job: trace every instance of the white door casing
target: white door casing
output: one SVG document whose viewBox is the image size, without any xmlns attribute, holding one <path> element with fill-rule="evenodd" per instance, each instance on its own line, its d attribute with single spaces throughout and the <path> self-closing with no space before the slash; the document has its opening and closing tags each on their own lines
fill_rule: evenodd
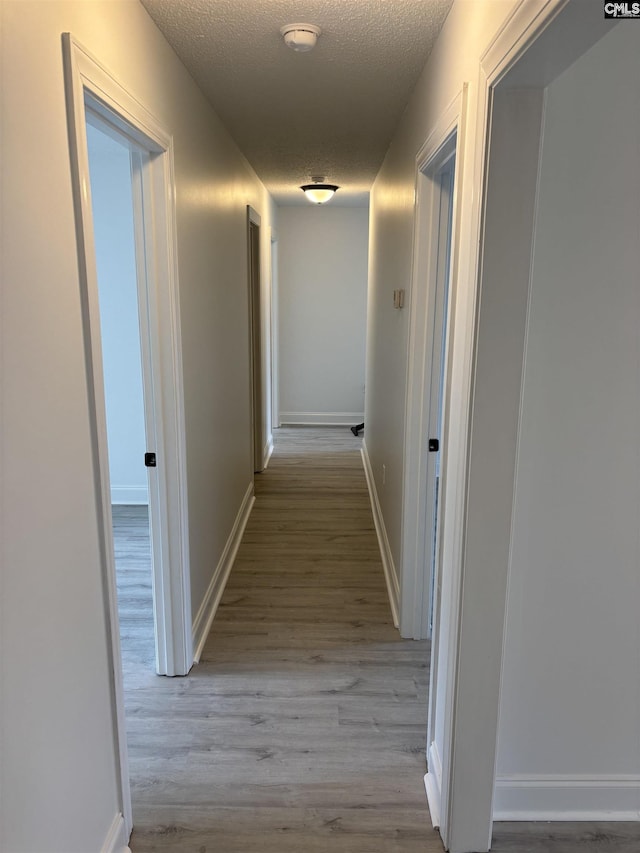
<svg viewBox="0 0 640 853">
<path fill-rule="evenodd" d="M 132 141 L 136 148 L 132 168 L 134 195 L 142 353 L 150 388 L 144 390 L 148 440 L 154 440 L 158 463 L 149 480 L 153 538 L 153 576 L 156 614 L 158 673 L 170 675 L 186 674 L 193 663 L 189 574 L 185 435 L 177 271 L 172 138 L 149 113 L 70 33 L 63 35 L 66 95 L 75 208 L 79 271 L 82 293 L 87 379 L 90 402 L 96 500 L 113 676 L 112 695 L 121 785 L 121 806 L 128 838 L 132 825 L 113 546 L 106 424 L 97 281 L 86 132 L 86 121 L 99 119 Z"/>
<path fill-rule="evenodd" d="M 447 317 L 447 329 L 441 329 L 447 341 L 451 338 L 453 317 L 449 308 L 454 302 L 458 269 L 457 212 L 459 201 L 467 91 L 466 84 L 436 125 L 416 157 L 416 212 L 410 307 L 410 328 L 404 470 L 402 561 L 402 592 L 400 606 L 400 629 L 403 636 L 418 639 L 428 637 L 429 600 L 425 594 L 429 581 L 425 573 L 431 549 L 430 534 L 425 525 L 430 497 L 427 482 L 430 461 L 428 447 L 430 420 L 434 415 L 431 403 L 439 395 L 431 385 L 434 325 L 436 308 L 440 204 L 442 193 L 439 177 L 450 162 L 455 161 L 455 180 L 452 187 L 451 210 L 449 281 L 447 304 L 442 308 Z M 443 441 L 446 436 L 446 393 L 449 383 L 447 376 L 448 353 L 445 345 L 443 369 L 445 373 L 443 408 Z M 446 450 L 442 460 L 441 494 L 444 489 L 444 474 L 446 470 Z M 435 373 L 440 381 L 441 370 L 437 369 Z"/>
<path fill-rule="evenodd" d="M 251 206 L 247 206 L 248 281 L 250 360 L 252 446 L 252 461 L 254 474 L 264 469 L 267 450 L 265 443 L 265 412 L 263 388 L 263 368 L 262 297 L 260 258 L 260 216 Z"/>
<path fill-rule="evenodd" d="M 271 258 L 271 365 L 272 381 L 271 410 L 272 414 L 271 418 L 272 428 L 278 428 L 280 424 L 279 381 L 279 340 L 278 336 L 279 322 L 278 299 L 278 236 L 276 230 L 271 228 L 270 232 Z"/>
<path fill-rule="evenodd" d="M 461 472 L 466 451 L 465 434 L 456 442 L 449 442 L 448 393 L 451 384 L 449 354 L 454 332 L 454 308 L 458 286 L 460 249 L 458 236 L 460 201 L 463 174 L 468 88 L 466 83 L 435 125 L 416 157 L 416 213 L 410 311 L 410 333 L 404 471 L 401 626 L 401 635 L 418 639 L 428 636 L 429 594 L 431 558 L 436 545 L 435 570 L 445 556 L 450 566 L 455 560 L 450 554 L 443 555 L 434 539 L 435 460 L 428 452 L 429 431 L 440 420 L 441 457 L 438 532 L 443 530 L 447 510 L 449 528 L 458 530 L 453 519 L 462 513 L 463 483 Z M 452 689 L 449 649 L 456 642 L 457 614 L 448 609 L 442 614 L 437 593 L 433 611 L 428 732 L 429 773 L 425 776 L 432 819 L 439 827 L 442 792 L 442 760 L 433 742 L 436 703 L 444 707 Z M 454 179 L 450 188 L 450 222 L 441 230 L 440 220 L 443 197 L 442 177 L 455 163 Z M 447 301 L 442 286 L 438 305 L 438 260 L 444 249 L 449 251 Z M 434 366 L 433 330 L 438 319 L 440 324 L 439 335 L 447 341 L 438 353 L 444 362 Z M 447 495 L 446 473 L 452 459 L 456 462 L 454 482 Z M 449 535 L 449 551 L 461 547 Z M 449 586 L 458 579 L 451 570 L 448 574 Z M 444 385 L 441 399 L 439 386 L 441 381 Z M 439 589 L 439 580 L 435 579 L 434 590 Z"/>
</svg>

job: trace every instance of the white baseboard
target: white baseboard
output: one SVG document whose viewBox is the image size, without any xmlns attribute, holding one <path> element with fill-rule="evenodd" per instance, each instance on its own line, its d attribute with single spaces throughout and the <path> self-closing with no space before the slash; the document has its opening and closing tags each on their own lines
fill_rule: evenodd
<svg viewBox="0 0 640 853">
<path fill-rule="evenodd" d="M 273 435 L 270 435 L 266 444 L 263 450 L 264 470 L 268 467 L 269 462 L 274 450 Z"/>
<path fill-rule="evenodd" d="M 111 503 L 114 505 L 149 505 L 148 486 L 127 486 L 111 485 Z"/>
<path fill-rule="evenodd" d="M 342 426 L 356 426 L 364 421 L 364 412 L 280 412 L 280 426 L 289 426 L 305 425 L 314 426 L 329 426 L 333 425 Z"/>
<path fill-rule="evenodd" d="M 640 821 L 640 776 L 635 775 L 585 776 L 552 775 L 497 776 L 494 797 L 494 821 Z"/>
<path fill-rule="evenodd" d="M 374 522 L 378 540 L 393 620 L 395 627 L 399 627 L 399 584 L 397 572 L 393 561 L 380 504 L 378 498 L 371 465 L 365 441 L 363 443 L 361 451 L 369 494 L 371 503 Z"/>
<path fill-rule="evenodd" d="M 434 829 L 439 829 L 441 825 L 442 777 L 441 761 L 434 741 L 429 748 L 428 759 L 428 771 L 424 778 L 424 782 L 431 819 Z"/>
<path fill-rule="evenodd" d="M 130 849 L 127 845 L 128 841 L 126 837 L 124 817 L 120 812 L 114 818 L 106 838 L 101 849 L 101 853 L 130 853 Z"/>
<path fill-rule="evenodd" d="M 199 661 L 216 612 L 223 593 L 239 547 L 245 527 L 255 501 L 253 481 L 251 482 L 246 492 L 221 558 L 213 574 L 212 579 L 193 623 L 192 631 L 194 654 L 194 664 Z"/>
</svg>

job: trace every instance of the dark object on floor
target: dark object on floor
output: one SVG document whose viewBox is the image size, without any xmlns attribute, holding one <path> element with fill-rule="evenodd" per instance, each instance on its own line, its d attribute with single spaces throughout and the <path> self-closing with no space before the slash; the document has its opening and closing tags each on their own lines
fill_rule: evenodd
<svg viewBox="0 0 640 853">
<path fill-rule="evenodd" d="M 357 425 L 350 428 L 354 436 L 358 436 L 359 431 L 363 430 L 364 428 L 364 422 L 362 423 Z"/>
</svg>

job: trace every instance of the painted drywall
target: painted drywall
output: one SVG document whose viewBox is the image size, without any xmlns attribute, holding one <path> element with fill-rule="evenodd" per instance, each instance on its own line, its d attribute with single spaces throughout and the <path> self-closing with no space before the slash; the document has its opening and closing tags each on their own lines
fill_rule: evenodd
<svg viewBox="0 0 640 853">
<path fill-rule="evenodd" d="M 129 147 L 89 124 L 87 134 L 91 176 L 91 191 L 100 305 L 100 321 L 107 424 L 109 464 L 112 504 L 148 504 L 148 486 L 144 458 L 146 447 L 139 325 L 130 157 Z"/>
<path fill-rule="evenodd" d="M 364 418 L 364 392 L 368 239 L 368 208 L 332 208 L 329 203 L 326 207 L 311 206 L 307 208 L 283 207 L 279 209 L 278 242 L 279 272 L 279 315 L 278 320 L 280 421 L 284 423 L 360 423 Z"/>
<path fill-rule="evenodd" d="M 267 229 L 272 223 L 272 207 L 268 195 L 181 64 L 136 0 L 119 2 L 5 1 L 0 4 L 2 41 L 2 335 L 2 595 L 2 709 L 0 849 L 5 853 L 85 853 L 102 849 L 119 804 L 109 652 L 92 461 L 91 437 L 60 34 L 70 30 L 174 136 L 175 156 L 178 262 L 184 369 L 192 605 L 196 613 L 222 553 L 252 476 L 249 402 L 246 204 L 254 206 Z M 269 244 L 263 241 L 263 281 L 268 304 Z"/>
<path fill-rule="evenodd" d="M 474 209 L 474 153 L 482 142 L 475 137 L 480 57 L 515 4 L 510 0 L 457 0 L 451 10 L 403 117 L 372 190 L 370 206 L 370 257 L 368 303 L 365 418 L 367 425 L 365 444 L 371 464 L 395 573 L 402 583 L 401 550 L 405 416 L 413 240 L 416 155 L 447 108 L 468 84 L 467 134 L 465 146 L 466 166 L 462 179 L 459 242 L 466 247 Z M 451 395 L 452 419 L 447 443 L 456 444 L 465 405 L 465 391 L 458 376 L 464 369 L 464 340 L 452 340 Z M 461 259 L 460 277 L 462 285 L 458 290 L 454 307 L 457 327 L 464 329 L 472 307 L 473 277 L 473 254 L 465 252 Z M 393 289 L 406 289 L 405 310 L 393 308 Z M 381 474 L 385 466 L 385 483 Z"/>
<path fill-rule="evenodd" d="M 609 811 L 638 816 L 640 797 L 640 622 L 640 546 L 637 533 L 640 513 L 640 400 L 638 330 L 640 311 L 638 222 L 640 218 L 640 111 L 640 86 L 637 78 L 638 32 L 621 24 L 548 87 L 541 163 L 514 514 L 499 731 L 497 814 L 584 812 L 588 816 Z"/>
</svg>

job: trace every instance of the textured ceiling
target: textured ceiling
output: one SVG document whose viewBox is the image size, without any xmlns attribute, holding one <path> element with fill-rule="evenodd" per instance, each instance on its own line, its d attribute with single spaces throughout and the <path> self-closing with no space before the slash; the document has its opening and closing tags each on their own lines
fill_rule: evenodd
<svg viewBox="0 0 640 853">
<path fill-rule="evenodd" d="M 363 201 L 380 166 L 394 130 L 451 5 L 453 0 L 217 0 L 140 0 L 191 73 L 278 204 L 305 201 L 298 187 L 319 174 L 342 188 L 332 203 L 357 203 Z M 317 24 L 323 29 L 314 51 L 298 54 L 285 46 L 279 30 L 283 24 L 302 22 Z"/>
</svg>

